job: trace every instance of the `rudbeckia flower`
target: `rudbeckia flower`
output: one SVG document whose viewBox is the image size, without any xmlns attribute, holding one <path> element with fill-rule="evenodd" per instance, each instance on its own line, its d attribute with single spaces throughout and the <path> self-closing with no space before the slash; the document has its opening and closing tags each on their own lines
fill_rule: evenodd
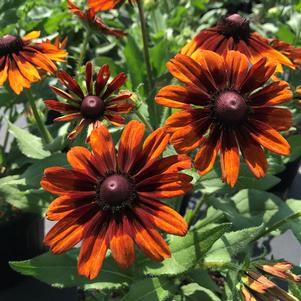
<svg viewBox="0 0 301 301">
<path fill-rule="evenodd" d="M 297 48 L 288 43 L 281 41 L 277 39 L 273 39 L 270 44 L 273 48 L 280 52 L 291 60 L 295 66 L 296 67 L 300 69 L 301 67 L 301 47 L 299 48 Z"/>
<path fill-rule="evenodd" d="M 130 99 L 133 93 L 127 92 L 123 92 L 116 96 L 112 96 L 125 82 L 127 77 L 124 73 L 120 73 L 107 85 L 110 75 L 109 65 L 102 66 L 97 76 L 95 86 L 93 83 L 93 66 L 91 62 L 87 62 L 86 67 L 86 83 L 87 93 L 84 93 L 82 89 L 76 81 L 65 71 L 61 71 L 57 74 L 60 81 L 68 90 L 64 91 L 54 86 L 49 86 L 52 91 L 66 100 L 64 103 L 54 100 L 46 100 L 45 103 L 49 109 L 62 113 L 67 113 L 64 116 L 56 118 L 55 121 L 69 121 L 77 118 L 79 121 L 76 127 L 68 136 L 69 139 L 74 139 L 84 127 L 90 125 L 94 128 L 96 128 L 101 125 L 101 120 L 105 119 L 117 126 L 125 125 L 125 119 L 119 114 L 124 113 L 129 113 L 134 106 Z"/>
<path fill-rule="evenodd" d="M 168 63 L 167 67 L 174 77 L 185 84 L 184 86 L 174 85 L 167 86 L 160 90 L 156 98 L 156 103 L 169 107 L 182 110 L 170 116 L 165 124 L 171 135 L 171 142 L 178 153 L 187 153 L 199 147 L 200 148 L 195 158 L 195 165 L 200 175 L 204 175 L 213 168 L 218 152 L 220 152 L 220 157 L 223 180 L 233 187 L 238 179 L 240 160 L 239 150 L 252 173 L 258 178 L 263 177 L 266 173 L 267 163 L 262 146 L 273 152 L 283 155 L 289 155 L 290 147 L 287 141 L 280 135 L 278 131 L 288 130 L 292 123 L 292 117 L 290 111 L 285 108 L 273 107 L 287 102 L 293 98 L 288 83 L 279 80 L 262 87 L 273 74 L 276 68 L 275 64 L 267 63 L 267 59 L 263 58 L 252 66 L 246 56 L 236 51 L 229 51 L 225 57 L 210 51 L 199 50 L 191 57 L 179 54 Z"/>
<path fill-rule="evenodd" d="M 120 5 L 127 1 L 125 0 L 88 0 L 88 6 L 92 8 L 97 12 L 100 11 L 104 11 L 116 8 L 119 4 Z M 132 4 L 138 1 L 136 0 L 129 0 L 129 3 Z"/>
<path fill-rule="evenodd" d="M 45 243 L 50 247 L 52 252 L 57 254 L 67 251 L 82 240 L 78 262 L 78 270 L 80 274 L 92 279 L 98 276 L 108 249 L 111 249 L 113 258 L 121 268 L 127 268 L 134 262 L 135 256 L 134 247 L 135 243 L 151 260 L 160 261 L 171 256 L 168 245 L 159 233 L 157 228 L 168 233 L 181 236 L 185 235 L 187 231 L 187 225 L 184 219 L 176 212 L 158 199 L 166 199 L 182 195 L 192 188 L 190 176 L 177 172 L 191 167 L 190 158 L 184 155 L 177 155 L 161 158 L 163 152 L 168 143 L 169 137 L 162 128 L 156 130 L 142 143 L 145 129 L 143 124 L 137 121 L 131 121 L 123 131 L 117 152 L 112 139 L 106 127 L 102 126 L 92 131 L 90 142 L 92 152 L 83 147 L 74 147 L 66 154 L 72 169 L 53 167 L 46 169 L 41 184 L 44 189 L 59 196 L 50 204 L 47 214 L 48 219 L 58 221 L 45 238 Z"/>
<path fill-rule="evenodd" d="M 89 9 L 85 12 L 84 12 L 72 2 L 73 1 L 68 0 L 68 8 L 72 13 L 76 15 L 85 23 L 90 27 L 95 30 L 98 30 L 105 34 L 112 35 L 118 37 L 123 37 L 125 34 L 122 30 L 111 28 L 104 23 L 100 17 L 96 16 L 95 10 L 92 8 Z"/>
<path fill-rule="evenodd" d="M 232 14 L 221 19 L 216 26 L 203 30 L 192 39 L 181 51 L 181 53 L 190 56 L 198 49 L 209 50 L 213 51 L 219 54 L 223 54 L 230 50 L 236 50 L 246 55 L 252 63 L 255 63 L 262 58 L 265 57 L 271 62 L 277 63 L 277 72 L 283 72 L 282 65 L 286 65 L 294 69 L 294 65 L 287 56 L 284 55 L 270 46 L 268 40 L 256 32 L 251 31 L 248 20 L 238 14 Z"/>
<path fill-rule="evenodd" d="M 276 284 L 268 278 L 273 277 L 293 282 L 300 283 L 301 281 L 301 277 L 292 273 L 291 270 L 294 266 L 290 263 L 286 262 L 262 262 L 264 263 L 256 264 L 250 271 L 246 271 L 242 277 L 241 297 L 245 301 L 258 301 L 273 300 L 277 301 L 281 300 L 288 301 L 299 301 L 299 299 L 288 293 L 282 289 Z"/>
<path fill-rule="evenodd" d="M 34 31 L 22 37 L 15 35 L 7 35 L 0 38 L 0 87 L 8 80 L 11 88 L 16 94 L 20 94 L 24 88 L 30 88 L 31 83 L 39 81 L 41 78 L 38 70 L 43 70 L 52 74 L 56 72 L 57 68 L 53 61 L 64 62 L 67 55 L 67 52 L 52 44 L 48 41 L 36 43 L 32 42 L 32 40 L 37 38 L 40 36 L 40 32 Z"/>
</svg>

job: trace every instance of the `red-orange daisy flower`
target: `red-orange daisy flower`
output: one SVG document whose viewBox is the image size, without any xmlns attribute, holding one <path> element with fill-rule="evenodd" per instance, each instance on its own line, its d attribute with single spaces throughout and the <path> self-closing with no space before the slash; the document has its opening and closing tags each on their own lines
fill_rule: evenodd
<svg viewBox="0 0 301 301">
<path fill-rule="evenodd" d="M 100 11 L 104 11 L 116 8 L 119 4 L 120 5 L 127 1 L 125 0 L 88 0 L 88 3 L 89 7 L 93 8 L 96 12 Z M 138 1 L 136 0 L 129 0 L 129 3 L 132 4 Z"/>
<path fill-rule="evenodd" d="M 249 21 L 238 14 L 232 14 L 221 19 L 216 26 L 203 30 L 192 39 L 181 51 L 181 53 L 190 56 L 198 49 L 211 50 L 221 55 L 230 50 L 236 50 L 246 55 L 253 64 L 265 57 L 271 62 L 277 63 L 277 72 L 283 72 L 281 64 L 294 68 L 294 64 L 284 55 L 270 46 L 268 40 L 256 32 L 252 32 L 249 25 Z"/>
<path fill-rule="evenodd" d="M 213 167 L 218 152 L 220 152 L 220 157 L 223 179 L 233 187 L 238 179 L 240 161 L 239 150 L 253 174 L 259 178 L 266 174 L 267 163 L 262 146 L 276 153 L 283 155 L 288 155 L 290 151 L 289 143 L 277 132 L 289 129 L 293 120 L 289 109 L 273 107 L 291 100 L 292 96 L 289 86 L 285 81 L 277 81 L 262 88 L 275 71 L 275 64 L 269 64 L 265 57 L 252 66 L 246 56 L 236 51 L 229 51 L 225 57 L 210 51 L 199 50 L 191 57 L 179 54 L 167 64 L 168 68 L 172 75 L 185 84 L 185 86 L 170 85 L 161 89 L 156 97 L 156 102 L 162 105 L 183 110 L 170 116 L 166 123 L 166 127 L 172 134 L 171 141 L 178 153 L 185 153 L 200 147 L 195 159 L 195 165 L 201 175 L 210 171 Z"/>
<path fill-rule="evenodd" d="M 280 52 L 291 60 L 295 66 L 296 67 L 300 69 L 301 67 L 301 47 L 299 48 L 297 48 L 288 43 L 282 41 L 277 39 L 272 39 L 270 45 L 275 49 Z"/>
<path fill-rule="evenodd" d="M 86 12 L 84 12 L 71 1 L 67 0 L 69 5 L 68 4 L 68 8 L 72 13 L 76 15 L 84 22 L 93 29 L 98 30 L 105 34 L 117 36 L 115 37 L 123 37 L 125 34 L 122 30 L 111 28 L 104 23 L 100 17 L 96 16 L 95 10 L 93 8 L 89 8 Z"/>
<path fill-rule="evenodd" d="M 190 176 L 177 172 L 191 167 L 190 158 L 184 155 L 176 155 L 160 158 L 168 142 L 169 137 L 162 128 L 155 130 L 141 146 L 145 130 L 143 124 L 137 121 L 131 121 L 123 131 L 117 153 L 111 136 L 106 127 L 102 126 L 92 131 L 90 142 L 92 153 L 84 147 L 74 147 L 66 155 L 73 170 L 60 167 L 46 168 L 41 184 L 44 189 L 59 196 L 50 204 L 47 214 L 48 219 L 59 221 L 45 237 L 45 242 L 54 253 L 62 253 L 75 246 L 78 242 L 82 241 L 78 262 L 79 273 L 91 279 L 95 278 L 99 272 L 108 249 L 112 250 L 112 255 L 120 267 L 125 268 L 129 267 L 135 260 L 134 243 L 152 260 L 161 261 L 171 255 L 167 244 L 158 232 L 156 228 L 175 235 L 184 236 L 187 231 L 187 223 L 177 212 L 157 199 L 181 196 L 192 188 Z"/>
<path fill-rule="evenodd" d="M 16 94 L 20 94 L 24 88 L 30 88 L 31 83 L 39 81 L 41 78 L 38 70 L 40 69 L 54 74 L 57 70 L 57 68 L 53 61 L 65 61 L 65 57 L 67 56 L 67 52 L 48 42 L 33 43 L 32 40 L 37 38 L 40 36 L 40 32 L 34 31 L 22 37 L 15 35 L 7 35 L 0 38 L 0 87 L 8 80 L 11 88 Z"/>
<path fill-rule="evenodd" d="M 51 90 L 58 95 L 66 99 L 67 103 L 63 103 L 55 100 L 46 100 L 45 103 L 49 109 L 62 113 L 66 113 L 68 114 L 57 118 L 54 121 L 69 121 L 75 119 L 79 119 L 79 122 L 73 131 L 68 136 L 69 139 L 74 139 L 84 127 L 91 124 L 95 128 L 101 125 L 101 120 L 105 119 L 117 126 L 125 125 L 125 119 L 119 114 L 128 113 L 133 109 L 134 105 L 130 100 L 132 93 L 128 92 L 123 92 L 118 95 L 112 96 L 125 83 L 127 76 L 121 72 L 107 85 L 110 75 L 109 65 L 102 66 L 97 76 L 95 84 L 93 86 L 93 66 L 91 62 L 87 62 L 86 67 L 86 83 L 87 93 L 85 94 L 77 82 L 65 71 L 61 71 L 57 74 L 60 81 L 68 90 L 66 92 L 54 86 L 50 86 Z"/>
</svg>

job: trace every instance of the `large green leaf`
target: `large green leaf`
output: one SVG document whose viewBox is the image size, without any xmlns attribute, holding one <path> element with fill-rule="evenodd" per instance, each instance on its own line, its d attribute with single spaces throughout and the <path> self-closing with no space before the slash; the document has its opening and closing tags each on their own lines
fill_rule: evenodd
<svg viewBox="0 0 301 301">
<path fill-rule="evenodd" d="M 173 257 L 167 259 L 160 263 L 159 263 L 146 259 L 139 263 L 138 262 L 139 270 L 142 270 L 143 275 L 152 276 L 159 276 L 166 275 L 171 276 L 180 274 L 186 272 L 192 268 L 203 258 L 214 243 L 218 239 L 226 232 L 230 230 L 231 224 L 223 224 L 216 226 L 191 230 L 185 237 L 172 236 L 169 241 L 169 246 Z"/>
<path fill-rule="evenodd" d="M 185 297 L 185 300 L 190 301 L 201 301 L 199 300 L 206 301 L 221 301 L 221 299 L 209 289 L 201 286 L 199 284 L 195 283 L 191 283 L 187 285 L 181 287 L 183 293 Z"/>
<path fill-rule="evenodd" d="M 263 231 L 265 225 L 262 225 L 257 227 L 253 227 L 237 231 L 230 232 L 225 234 L 219 239 L 215 242 L 209 251 L 207 252 L 203 262 L 205 266 L 210 263 L 212 266 L 212 262 L 218 266 L 222 266 L 225 264 L 231 263 L 232 257 L 247 248 L 250 243 Z"/>
<path fill-rule="evenodd" d="M 283 220 L 285 220 L 292 215 L 301 211 L 301 201 L 290 199 L 285 202 L 276 196 L 270 193 L 251 189 L 246 189 L 239 192 L 230 199 L 215 199 L 212 203 L 216 209 L 222 211 L 230 222 L 232 222 L 236 229 L 240 229 L 264 223 L 267 228 Z M 298 219 L 288 220 L 285 224 L 281 226 L 281 229 L 291 229 L 298 240 L 301 242 L 301 218 Z"/>
<path fill-rule="evenodd" d="M 9 130 L 12 135 L 16 138 L 20 151 L 26 156 L 30 158 L 38 159 L 42 159 L 48 157 L 51 153 L 43 148 L 43 144 L 41 138 L 38 137 L 32 134 L 28 131 L 19 127 L 18 127 L 11 123 L 9 123 Z"/>
<path fill-rule="evenodd" d="M 165 278 L 152 278 L 138 281 L 131 285 L 129 292 L 122 298 L 121 297 L 120 301 L 159 301 L 163 301 L 172 300 L 172 297 L 176 288 L 176 287 L 172 280 Z"/>
<path fill-rule="evenodd" d="M 0 194 L 4 197 L 6 201 L 15 207 L 27 212 L 30 212 L 42 215 L 46 212 L 48 206 L 51 200 L 51 195 L 43 190 L 35 189 L 28 189 L 25 185 L 25 179 L 21 178 L 18 176 L 9 176 L 0 179 Z"/>
<path fill-rule="evenodd" d="M 27 168 L 25 172 L 20 176 L 24 178 L 25 178 L 27 186 L 36 188 L 40 187 L 40 182 L 42 178 L 45 169 L 49 167 L 56 166 L 64 167 L 68 165 L 66 158 L 66 154 L 62 153 L 56 153 L 58 154 L 53 154 L 50 156 L 41 160 L 39 160 L 35 161 L 32 165 Z"/>
<path fill-rule="evenodd" d="M 10 262 L 11 267 L 15 270 L 25 275 L 32 276 L 50 285 L 61 288 L 77 286 L 86 289 L 104 289 L 121 288 L 127 286 L 132 281 L 133 277 L 130 269 L 124 270 L 120 270 L 113 260 L 111 256 L 107 256 L 99 276 L 95 279 L 91 281 L 85 277 L 79 275 L 77 269 L 77 260 L 78 250 L 76 249 L 61 255 L 53 255 L 52 253 L 48 252 L 29 260 Z"/>
</svg>

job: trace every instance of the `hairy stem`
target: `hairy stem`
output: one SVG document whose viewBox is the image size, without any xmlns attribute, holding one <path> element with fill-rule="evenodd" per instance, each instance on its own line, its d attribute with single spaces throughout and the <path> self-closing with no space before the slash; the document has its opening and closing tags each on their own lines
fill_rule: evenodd
<svg viewBox="0 0 301 301">
<path fill-rule="evenodd" d="M 205 205 L 207 195 L 206 194 L 202 194 L 201 199 L 199 201 L 196 205 L 191 215 L 190 216 L 188 221 L 187 222 L 189 226 L 189 227 L 193 225 L 197 217 L 198 216 L 203 205 L 204 203 Z"/>
<path fill-rule="evenodd" d="M 52 142 L 53 140 L 53 139 L 50 133 L 46 127 L 37 108 L 35 101 L 31 92 L 29 89 L 25 89 L 25 93 L 31 107 L 35 119 L 41 135 L 45 143 L 48 144 Z"/>
</svg>

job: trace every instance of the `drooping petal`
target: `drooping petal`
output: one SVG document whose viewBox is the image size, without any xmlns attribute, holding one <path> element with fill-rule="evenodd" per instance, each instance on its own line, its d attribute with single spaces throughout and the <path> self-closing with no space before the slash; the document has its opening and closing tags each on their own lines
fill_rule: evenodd
<svg viewBox="0 0 301 301">
<path fill-rule="evenodd" d="M 227 183 L 233 188 L 238 178 L 239 173 L 240 161 L 239 152 L 234 131 L 223 130 L 221 144 L 220 156 L 222 173 L 223 180 Z"/>
<path fill-rule="evenodd" d="M 156 227 L 170 234 L 182 236 L 186 235 L 188 228 L 187 224 L 183 217 L 174 210 L 161 202 L 144 198 L 143 197 L 141 206 L 135 208 L 135 212 L 141 220 L 148 220 Z"/>
<path fill-rule="evenodd" d="M 3 57 L 3 60 L 1 60 L 0 78 L 0 87 L 3 86 L 4 83 L 7 79 L 8 75 L 9 59 L 8 57 Z"/>
<path fill-rule="evenodd" d="M 255 119 L 267 124 L 273 128 L 278 131 L 285 131 L 289 129 L 292 125 L 292 114 L 289 110 L 284 108 L 263 107 L 261 108 L 253 108 L 254 115 L 253 115 L 251 120 Z"/>
<path fill-rule="evenodd" d="M 93 204 L 87 204 L 86 206 L 82 206 L 77 210 L 72 211 L 72 212 L 57 223 L 52 228 L 48 233 L 44 239 L 44 243 L 49 246 L 52 252 L 57 254 L 60 253 L 65 252 L 70 249 L 78 243 L 82 238 L 85 223 L 90 220 L 93 215 L 97 213 L 97 207 Z"/>
<path fill-rule="evenodd" d="M 82 118 L 74 129 L 68 134 L 67 138 L 70 140 L 72 140 L 76 138 L 77 136 L 84 128 L 85 127 L 89 124 L 89 121 L 83 118 Z M 56 120 L 60 118 L 56 118 L 55 120 Z M 77 116 L 80 117 L 82 116 Z"/>
<path fill-rule="evenodd" d="M 188 175 L 180 173 L 169 173 L 167 174 L 157 175 L 149 177 L 144 179 L 138 183 L 136 183 L 136 188 L 139 195 L 155 199 L 160 198 L 170 198 L 182 195 L 191 190 L 192 186 L 191 183 L 192 177 Z"/>
<path fill-rule="evenodd" d="M 55 221 L 56 220 L 60 220 L 62 219 L 78 208 L 79 208 L 80 211 L 82 206 L 84 209 L 86 205 L 93 202 L 94 198 L 95 197 L 87 196 L 77 196 L 63 195 L 50 202 L 52 203 L 48 206 L 47 213 L 47 219 Z"/>
<path fill-rule="evenodd" d="M 49 86 L 50 89 L 56 94 L 66 99 L 67 100 L 69 100 L 74 103 L 75 101 L 76 103 L 81 101 L 72 95 L 54 86 Z"/>
<path fill-rule="evenodd" d="M 236 135 L 241 152 L 244 159 L 249 168 L 254 175 L 255 177 L 259 178 L 265 176 L 267 169 L 267 160 L 266 160 L 264 152 L 260 145 L 252 138 L 251 137 L 246 128 L 241 130 L 236 132 Z"/>
<path fill-rule="evenodd" d="M 106 221 L 102 219 L 102 213 L 99 211 L 90 222 L 86 224 L 84 233 L 83 234 L 83 240 L 78 260 L 78 270 L 80 274 L 85 276 L 89 278 L 89 279 L 93 279 L 97 277 L 103 264 L 104 259 L 108 249 L 109 244 L 108 235 L 110 224 Z"/>
<path fill-rule="evenodd" d="M 39 80 L 40 80 L 40 76 L 36 68 L 22 57 L 23 56 L 19 56 L 13 53 L 12 55 L 15 62 L 18 67 L 19 71 L 21 72 L 23 76 L 31 82 L 35 82 Z"/>
<path fill-rule="evenodd" d="M 253 121 L 247 126 L 253 139 L 263 146 L 271 151 L 281 155 L 289 155 L 290 153 L 290 146 L 288 142 L 274 129 L 270 126 L 258 120 L 251 120 Z"/>
<path fill-rule="evenodd" d="M 131 236 L 131 232 L 128 230 L 128 226 L 127 217 L 124 215 L 122 218 L 121 222 L 112 221 L 110 232 L 110 248 L 112 252 L 113 257 L 119 266 L 123 268 L 127 268 L 131 266 L 135 259 L 134 241 Z"/>
<path fill-rule="evenodd" d="M 261 89 L 253 94 L 249 97 L 251 107 L 264 107 L 277 105 L 288 102 L 292 99 L 292 93 L 289 89 L 289 85 L 287 82 L 283 81 L 277 81 Z"/>
<path fill-rule="evenodd" d="M 20 94 L 23 90 L 25 88 L 29 88 L 30 86 L 30 82 L 22 75 L 13 59 L 11 59 L 9 64 L 8 73 L 8 78 L 10 86 L 12 89 L 16 94 Z"/>
<path fill-rule="evenodd" d="M 221 134 L 219 128 L 215 127 L 211 129 L 211 130 L 208 137 L 203 143 L 200 148 L 200 149 L 196 155 L 195 160 L 195 167 L 197 168 L 199 175 L 203 175 L 207 173 L 212 170 L 213 167 L 216 159 L 217 154 L 220 148 L 220 138 Z"/>
<path fill-rule="evenodd" d="M 63 103 L 53 100 L 45 100 L 44 102 L 46 106 L 48 109 L 63 113 L 71 113 L 79 111 L 77 110 L 79 109 L 71 105 Z"/>
<path fill-rule="evenodd" d="M 167 244 L 160 234 L 155 230 L 151 224 L 146 221 L 140 222 L 138 220 L 132 219 L 131 224 L 132 236 L 138 246 L 147 256 L 156 261 L 162 261 L 166 258 L 171 256 L 169 248 Z M 143 223 L 146 222 L 146 225 Z"/>
</svg>

